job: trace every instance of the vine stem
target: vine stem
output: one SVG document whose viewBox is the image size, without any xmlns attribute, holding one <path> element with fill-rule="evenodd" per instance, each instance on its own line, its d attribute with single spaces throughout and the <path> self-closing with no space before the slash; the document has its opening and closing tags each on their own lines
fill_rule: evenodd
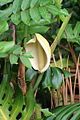
<svg viewBox="0 0 80 120">
<path fill-rule="evenodd" d="M 20 85 L 23 95 L 27 94 L 26 93 L 27 87 L 25 80 L 25 67 L 22 63 L 21 61 L 19 64 L 18 75 L 18 79 L 20 83 Z"/>
<path fill-rule="evenodd" d="M 53 54 L 54 51 L 57 45 L 60 41 L 62 35 L 69 21 L 71 17 L 71 13 L 70 15 L 66 16 L 63 23 L 62 22 L 62 26 L 61 26 L 57 35 L 51 46 L 51 53 Z"/>
<path fill-rule="evenodd" d="M 33 89 L 35 92 L 38 87 L 42 79 L 44 73 L 41 73 L 38 77 Z"/>
</svg>

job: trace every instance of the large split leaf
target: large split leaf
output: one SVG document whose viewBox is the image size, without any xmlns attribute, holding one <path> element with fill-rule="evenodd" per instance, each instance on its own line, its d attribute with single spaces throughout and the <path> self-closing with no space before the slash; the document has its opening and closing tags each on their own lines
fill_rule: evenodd
<svg viewBox="0 0 80 120">
<path fill-rule="evenodd" d="M 0 85 L 0 119 L 3 120 L 17 120 L 15 119 L 20 120 L 18 119 L 25 120 L 30 120 L 30 118 L 32 115 L 35 107 L 35 103 L 34 94 L 32 87 L 30 87 L 24 99 L 24 95 L 23 97 L 22 93 L 19 87 L 17 86 L 15 86 L 15 91 L 14 89 L 11 83 L 11 86 L 10 83 L 9 78 L 9 73 L 6 73 L 5 72 L 8 72 L 6 71 L 5 71 L 3 76 L 3 79 Z"/>
<path fill-rule="evenodd" d="M 26 105 L 27 109 L 25 115 L 26 116 L 23 116 L 22 120 L 30 120 L 31 117 L 34 111 L 35 106 L 35 102 L 34 95 L 32 87 L 30 87 L 27 93 L 26 98 L 26 103 L 27 107 Z"/>
<path fill-rule="evenodd" d="M 14 99 L 13 96 L 14 92 L 9 83 L 8 76 L 8 74 L 5 74 L 1 83 L 0 88 L 0 119 L 3 120 L 16 120 L 16 118 L 19 113 L 20 112 L 21 112 L 23 104 L 23 97 L 20 89 L 17 87 L 16 92 L 15 100 L 12 99 Z"/>
<path fill-rule="evenodd" d="M 8 77 L 7 73 L 6 76 L 5 74 L 2 82 L 0 86 L 0 119 L 3 120 L 9 120 L 9 112 L 8 108 L 10 107 L 10 104 L 9 104 L 11 101 L 13 94 L 12 90 L 10 86 L 7 81 Z"/>
</svg>

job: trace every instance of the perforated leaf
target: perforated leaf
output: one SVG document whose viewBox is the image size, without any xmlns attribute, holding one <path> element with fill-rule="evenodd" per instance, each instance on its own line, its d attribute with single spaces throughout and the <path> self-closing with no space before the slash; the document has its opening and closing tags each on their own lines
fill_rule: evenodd
<svg viewBox="0 0 80 120">
<path fill-rule="evenodd" d="M 22 120 L 30 120 L 30 118 L 33 112 L 35 105 L 35 101 L 33 92 L 32 88 L 29 89 L 25 98 L 24 100 L 24 96 L 23 96 L 21 91 L 19 87 L 17 85 L 15 88 L 15 92 L 12 86 L 10 86 L 9 79 L 9 74 L 7 73 L 8 74 L 4 74 L 3 79 L 0 85 L 0 119 L 3 120 L 16 120 L 18 117 L 18 119 L 20 118 Z M 25 106 L 25 107 L 22 106 L 26 105 Z M 21 117 L 20 115 L 21 113 Z"/>
</svg>

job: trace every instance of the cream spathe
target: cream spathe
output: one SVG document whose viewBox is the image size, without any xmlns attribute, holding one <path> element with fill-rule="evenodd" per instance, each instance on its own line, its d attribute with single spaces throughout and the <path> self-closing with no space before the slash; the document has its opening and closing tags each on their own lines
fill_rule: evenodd
<svg viewBox="0 0 80 120">
<path fill-rule="evenodd" d="M 46 71 L 50 64 L 51 54 L 51 49 L 47 40 L 41 35 L 37 33 L 36 33 L 33 39 L 32 39 L 28 42 L 27 43 L 26 48 L 26 52 L 31 52 L 33 57 L 34 58 L 30 58 L 30 63 L 31 61 L 32 67 L 36 70 L 37 70 L 42 73 L 42 72 Z"/>
</svg>

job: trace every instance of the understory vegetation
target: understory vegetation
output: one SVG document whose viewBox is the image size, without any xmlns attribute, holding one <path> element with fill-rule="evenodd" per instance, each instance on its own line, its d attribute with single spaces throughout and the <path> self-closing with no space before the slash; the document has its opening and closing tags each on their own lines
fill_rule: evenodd
<svg viewBox="0 0 80 120">
<path fill-rule="evenodd" d="M 0 120 L 80 120 L 80 0 L 0 0 Z"/>
</svg>

